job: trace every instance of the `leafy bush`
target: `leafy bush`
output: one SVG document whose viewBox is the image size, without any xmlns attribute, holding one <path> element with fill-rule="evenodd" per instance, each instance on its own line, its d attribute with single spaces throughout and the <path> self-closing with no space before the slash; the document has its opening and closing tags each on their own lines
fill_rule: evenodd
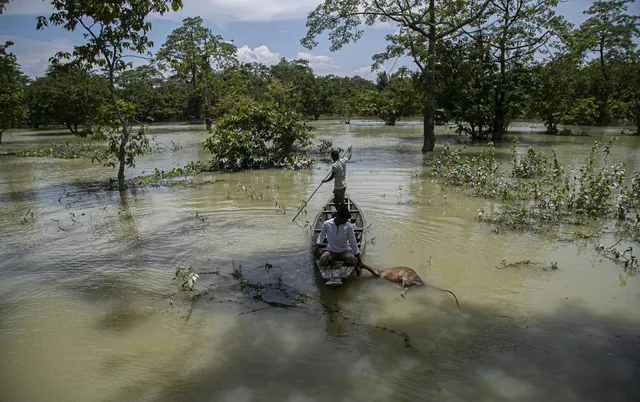
<svg viewBox="0 0 640 402">
<path fill-rule="evenodd" d="M 513 164 L 513 168 L 512 172 L 514 177 L 525 178 L 530 178 L 538 176 L 542 176 L 547 172 L 549 160 L 548 155 L 541 151 L 537 151 L 532 147 L 529 148 L 526 155 L 519 159 L 517 156 L 517 150 L 518 140 L 516 136 L 513 141 L 512 152 Z"/>
<path fill-rule="evenodd" d="M 444 151 L 433 160 L 433 175 L 443 178 L 447 183 L 470 190 L 472 195 L 505 201 L 490 214 L 480 211 L 478 216 L 479 220 L 494 223 L 497 231 L 504 229 L 516 229 L 537 230 L 562 223 L 581 224 L 585 218 L 600 219 L 617 218 L 620 232 L 633 241 L 640 242 L 640 171 L 634 174 L 631 186 L 623 186 L 626 173 L 623 163 L 608 165 L 608 160 L 615 137 L 604 148 L 602 166 L 598 168 L 596 152 L 600 146 L 600 142 L 595 142 L 585 163 L 572 175 L 566 175 L 554 149 L 553 162 L 541 151 L 529 149 L 524 157 L 514 163 L 511 178 L 498 170 L 498 164 L 495 160 L 493 147 L 490 143 L 477 158 L 460 156 L 463 149 L 451 151 L 448 145 L 444 145 Z"/>
<path fill-rule="evenodd" d="M 307 150 L 311 142 L 313 128 L 296 113 L 276 104 L 271 103 L 247 105 L 243 107 L 235 114 L 224 117 L 217 122 L 213 135 L 205 141 L 204 148 L 214 153 L 213 166 L 218 169 L 232 170 L 279 167 L 304 168 L 311 167 L 312 161 L 307 154 Z"/>
</svg>

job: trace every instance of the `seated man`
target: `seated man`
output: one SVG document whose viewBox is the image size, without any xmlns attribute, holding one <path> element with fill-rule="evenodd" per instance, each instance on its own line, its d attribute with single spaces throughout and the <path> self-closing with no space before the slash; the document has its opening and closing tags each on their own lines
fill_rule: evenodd
<svg viewBox="0 0 640 402">
<path fill-rule="evenodd" d="M 361 263 L 360 258 L 360 254 L 353 226 L 349 221 L 351 214 L 345 205 L 338 207 L 337 217 L 325 221 L 316 242 L 316 253 L 320 250 L 319 245 L 322 245 L 325 237 L 329 240 L 325 251 L 322 254 L 319 261 L 319 266 L 327 266 L 333 261 L 344 261 L 346 265 L 356 265 L 356 271 L 359 276 Z"/>
</svg>

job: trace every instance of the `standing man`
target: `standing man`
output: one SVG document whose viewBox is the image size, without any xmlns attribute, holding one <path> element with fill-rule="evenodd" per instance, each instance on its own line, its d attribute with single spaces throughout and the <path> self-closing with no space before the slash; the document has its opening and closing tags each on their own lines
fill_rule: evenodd
<svg viewBox="0 0 640 402">
<path fill-rule="evenodd" d="M 332 166 L 332 172 L 330 177 L 323 181 L 323 183 L 328 182 L 335 179 L 334 186 L 334 201 L 337 209 L 340 205 L 344 205 L 344 201 L 346 190 L 346 164 L 351 159 L 352 153 L 352 145 L 348 149 L 348 154 L 347 158 L 340 158 L 339 150 L 331 150 L 331 157 L 334 162 Z"/>
</svg>

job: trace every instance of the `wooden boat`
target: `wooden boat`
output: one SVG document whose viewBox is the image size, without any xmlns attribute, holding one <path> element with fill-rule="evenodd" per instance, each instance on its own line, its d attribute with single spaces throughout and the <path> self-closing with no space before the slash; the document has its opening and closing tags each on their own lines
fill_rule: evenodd
<svg viewBox="0 0 640 402">
<path fill-rule="evenodd" d="M 318 264 L 321 253 L 312 255 L 314 262 L 324 281 L 326 286 L 337 287 L 341 286 L 344 282 L 354 271 L 356 267 L 346 265 L 342 262 L 333 262 L 330 266 L 322 267 Z M 365 220 L 361 210 L 357 205 L 349 196 L 345 195 L 345 202 L 351 213 L 350 223 L 354 226 L 356 239 L 360 250 L 361 258 L 366 244 L 365 237 Z M 315 245 L 322 228 L 323 223 L 328 219 L 332 219 L 337 211 L 332 197 L 323 207 L 316 217 L 313 225 L 312 242 Z M 324 244 L 320 246 L 323 251 L 326 246 L 327 240 L 325 237 Z"/>
</svg>

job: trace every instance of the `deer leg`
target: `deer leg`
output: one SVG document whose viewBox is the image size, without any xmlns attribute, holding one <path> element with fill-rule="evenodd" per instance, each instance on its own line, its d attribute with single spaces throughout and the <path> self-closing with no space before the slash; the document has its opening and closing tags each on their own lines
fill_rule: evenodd
<svg viewBox="0 0 640 402">
<path fill-rule="evenodd" d="M 409 288 L 407 287 L 406 286 L 402 292 L 401 291 L 401 295 L 404 299 L 405 297 L 405 295 Z"/>
</svg>

